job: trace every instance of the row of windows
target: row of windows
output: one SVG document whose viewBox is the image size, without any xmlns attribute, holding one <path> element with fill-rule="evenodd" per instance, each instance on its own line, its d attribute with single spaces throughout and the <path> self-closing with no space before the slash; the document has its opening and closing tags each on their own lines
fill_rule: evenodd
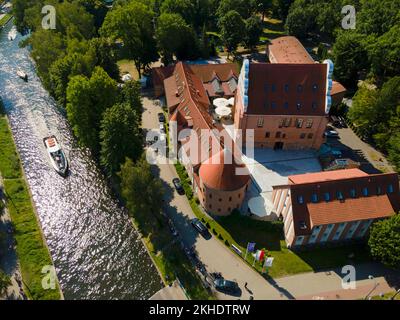
<svg viewBox="0 0 400 320">
<path fill-rule="evenodd" d="M 292 118 L 283 118 L 279 120 L 278 128 L 286 127 L 290 127 L 292 123 Z M 303 128 L 304 120 L 305 119 L 299 118 L 298 117 L 295 121 L 295 127 L 298 128 Z M 257 126 L 260 127 L 260 128 L 264 126 L 264 118 L 262 117 L 257 119 Z M 313 124 L 313 119 L 307 119 L 305 126 L 307 128 L 312 128 Z"/>
<path fill-rule="evenodd" d="M 334 200 L 334 196 L 336 197 L 337 200 L 344 200 L 345 196 L 343 192 L 338 190 L 333 197 L 331 193 L 327 192 L 323 193 L 323 200 L 327 202 Z M 358 196 L 357 189 L 354 188 L 350 189 L 349 194 L 350 198 L 355 198 Z M 319 196 L 316 192 L 311 195 L 311 202 L 316 203 L 320 201 Z M 367 197 L 365 196 L 369 196 L 369 188 L 367 187 L 363 187 L 361 191 L 361 195 Z M 392 184 L 391 184 L 387 186 L 386 190 L 389 194 L 394 192 L 394 189 Z M 377 185 L 376 192 L 377 196 L 382 194 L 382 187 Z M 304 202 L 304 197 L 300 194 L 297 199 L 299 204 L 303 204 Z"/>
<path fill-rule="evenodd" d="M 273 111 L 274 110 L 278 108 L 278 104 L 275 102 L 274 101 L 270 102 L 266 101 L 264 104 L 264 108 L 267 109 L 270 107 Z M 297 110 L 301 110 L 303 108 L 304 104 L 300 102 L 297 102 L 296 105 Z M 318 108 L 318 104 L 316 102 L 312 102 L 311 105 L 312 109 L 315 110 Z M 288 102 L 284 102 L 283 107 L 285 109 L 289 109 L 289 104 Z"/>
<path fill-rule="evenodd" d="M 292 86 L 292 87 L 288 84 L 284 84 L 283 87 L 284 92 L 288 93 L 292 90 L 294 89 L 298 92 L 296 93 L 301 93 L 305 91 L 305 89 L 304 85 L 300 84 L 299 84 L 296 86 Z M 268 93 L 269 92 L 277 92 L 277 85 L 275 84 L 264 84 L 264 92 Z M 319 87 L 317 83 L 313 84 L 311 88 L 313 93 L 315 93 L 317 92 Z"/>
<path fill-rule="evenodd" d="M 309 134 L 303 133 L 300 134 L 300 139 L 305 139 L 307 137 L 308 139 L 312 139 L 313 137 L 313 133 L 307 133 Z M 279 131 L 275 133 L 275 138 L 285 139 L 287 134 Z M 267 131 L 265 134 L 265 138 L 270 138 L 270 132 Z"/>
<path fill-rule="evenodd" d="M 232 197 L 229 197 L 229 200 L 227 201 L 231 202 L 232 201 Z M 212 195 L 210 192 L 209 197 L 211 199 L 212 199 Z M 241 194 L 238 194 L 238 198 L 240 199 L 241 198 Z M 221 202 L 222 202 L 222 198 L 219 198 L 218 201 Z"/>
<path fill-rule="evenodd" d="M 231 212 L 232 210 L 232 208 L 230 207 L 228 207 L 228 212 Z M 223 210 L 220 208 L 218 208 L 217 211 L 220 212 Z M 212 210 L 212 206 L 210 203 L 209 208 L 211 210 Z M 237 204 L 236 209 L 239 209 L 240 205 L 238 205 Z"/>
</svg>

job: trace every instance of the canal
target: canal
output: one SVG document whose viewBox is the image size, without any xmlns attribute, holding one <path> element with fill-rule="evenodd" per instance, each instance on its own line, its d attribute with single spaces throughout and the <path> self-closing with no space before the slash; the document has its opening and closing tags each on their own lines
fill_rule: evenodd
<svg viewBox="0 0 400 320">
<path fill-rule="evenodd" d="M 22 38 L 19 34 L 13 42 L 8 39 L 11 23 L 0 32 L 0 95 L 3 99 L 26 176 L 33 195 L 33 200 L 39 216 L 43 232 L 51 253 L 65 298 L 70 299 L 147 299 L 162 287 L 162 282 L 136 231 L 132 228 L 125 209 L 119 206 L 101 173 L 97 168 L 88 151 L 78 146 L 64 115 L 43 87 L 35 72 L 35 68 L 27 49 L 21 49 L 18 45 Z M 65 179 L 61 177 L 51 168 L 42 139 L 51 134 L 57 135 L 70 161 L 71 174 Z M 17 77 L 16 72 L 19 67 L 30 76 L 27 83 Z"/>
</svg>

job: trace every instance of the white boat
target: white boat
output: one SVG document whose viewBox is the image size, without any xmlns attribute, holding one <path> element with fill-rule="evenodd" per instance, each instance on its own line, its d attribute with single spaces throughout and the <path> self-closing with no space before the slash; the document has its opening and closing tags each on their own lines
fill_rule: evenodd
<svg viewBox="0 0 400 320">
<path fill-rule="evenodd" d="M 17 70 L 17 76 L 24 80 L 24 81 L 28 81 L 28 75 L 24 72 L 21 70 Z"/>
<path fill-rule="evenodd" d="M 64 177 L 67 175 L 68 171 L 68 161 L 57 139 L 54 135 L 53 135 L 43 139 L 44 144 L 48 153 L 51 163 L 56 172 L 60 174 L 60 175 Z"/>
</svg>

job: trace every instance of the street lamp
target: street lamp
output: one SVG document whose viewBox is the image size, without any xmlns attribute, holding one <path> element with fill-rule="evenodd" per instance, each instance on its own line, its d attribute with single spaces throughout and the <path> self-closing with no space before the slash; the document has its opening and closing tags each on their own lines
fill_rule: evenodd
<svg viewBox="0 0 400 320">
<path fill-rule="evenodd" d="M 371 274 L 370 276 L 369 274 L 368 279 L 373 280 L 374 280 L 374 286 L 370 292 L 366 295 L 364 299 L 367 300 L 372 292 L 376 289 L 379 284 L 376 280 Z"/>
</svg>

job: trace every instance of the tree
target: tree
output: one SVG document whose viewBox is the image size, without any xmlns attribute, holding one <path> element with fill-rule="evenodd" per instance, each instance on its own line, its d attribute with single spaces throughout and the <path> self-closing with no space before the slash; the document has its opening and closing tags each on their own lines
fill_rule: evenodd
<svg viewBox="0 0 400 320">
<path fill-rule="evenodd" d="M 127 157 L 136 161 L 142 153 L 142 147 L 143 143 L 141 134 L 139 116 L 131 107 L 128 103 L 118 103 L 104 112 L 101 124 L 100 138 L 101 142 L 100 162 L 105 169 L 108 175 L 111 176 L 120 170 L 121 165 Z"/>
<path fill-rule="evenodd" d="M 259 42 L 261 36 L 263 32 L 263 25 L 260 19 L 256 16 L 251 17 L 245 21 L 245 34 L 243 42 L 247 48 L 254 48 Z"/>
<path fill-rule="evenodd" d="M 220 21 L 229 11 L 235 11 L 240 14 L 243 19 L 246 19 L 250 17 L 253 11 L 253 8 L 251 4 L 249 4 L 248 0 L 221 0 L 219 6 L 217 10 L 217 15 Z"/>
<path fill-rule="evenodd" d="M 308 33 L 314 29 L 316 24 L 317 10 L 312 6 L 307 4 L 306 0 L 296 0 L 291 6 L 288 13 L 285 25 L 285 28 L 288 34 L 295 36 L 299 38 L 303 38 L 307 37 Z"/>
<path fill-rule="evenodd" d="M 252 3 L 253 8 L 254 6 L 255 11 L 262 14 L 262 18 L 261 21 L 264 21 L 265 16 L 268 10 L 272 8 L 272 0 L 253 0 Z"/>
<path fill-rule="evenodd" d="M 392 27 L 400 22 L 400 0 L 361 0 L 361 9 L 357 13 L 357 22 L 356 27 L 358 32 L 368 35 L 373 34 L 377 36 L 383 35 L 385 33 Z"/>
<path fill-rule="evenodd" d="M 400 24 L 393 26 L 390 30 L 380 37 L 373 43 L 370 47 L 369 53 L 371 61 L 372 72 L 377 75 L 386 78 L 386 77 L 395 76 L 400 74 L 400 30 Z"/>
<path fill-rule="evenodd" d="M 400 269 L 400 215 L 396 214 L 388 219 L 374 223 L 371 228 L 368 243 L 371 251 L 371 255 L 376 259 L 380 261 L 386 265 L 393 268 Z"/>
<path fill-rule="evenodd" d="M 157 23 L 156 36 L 159 49 L 162 53 L 165 65 L 167 65 L 173 61 L 173 56 L 176 55 L 179 60 L 184 60 L 192 58 L 197 53 L 197 41 L 196 36 L 193 30 L 179 14 L 174 14 L 164 13 L 159 16 Z"/>
<path fill-rule="evenodd" d="M 239 43 L 243 41 L 245 33 L 245 24 L 242 18 L 238 12 L 231 10 L 219 20 L 219 24 L 221 36 L 223 42 L 227 48 L 228 54 L 235 51 L 238 47 Z"/>
<path fill-rule="evenodd" d="M 105 37 L 108 37 L 114 41 L 122 41 L 128 52 L 130 58 L 133 60 L 140 77 L 141 75 L 142 69 L 152 62 L 157 60 L 158 56 L 156 49 L 156 45 L 154 35 L 154 29 L 153 25 L 154 13 L 145 5 L 136 1 L 132 1 L 124 5 L 116 6 L 113 10 L 109 11 L 100 30 L 100 34 Z"/>
<path fill-rule="evenodd" d="M 146 219 L 137 219 L 136 222 L 145 221 L 143 225 L 139 225 L 140 231 L 149 230 L 151 231 L 155 229 L 153 227 L 162 209 L 163 189 L 161 181 L 154 177 L 151 171 L 150 166 L 143 156 L 135 165 L 132 160 L 128 158 L 122 166 L 119 175 L 121 182 L 121 191 L 127 206 L 131 213 L 134 217 L 138 215 L 146 217 Z"/>
<path fill-rule="evenodd" d="M 369 137 L 376 132 L 376 119 L 377 115 L 376 112 L 377 108 L 378 91 L 373 89 L 369 89 L 366 85 L 360 87 L 354 97 L 352 106 L 349 110 L 348 115 L 349 120 L 357 127 L 357 131 L 364 137 Z"/>
<path fill-rule="evenodd" d="M 193 22 L 194 14 L 194 5 L 192 1 L 193 0 L 164 0 L 161 6 L 160 10 L 161 14 L 165 13 L 172 14 L 179 14 L 186 22 L 186 23 L 190 24 Z"/>
<path fill-rule="evenodd" d="M 129 81 L 124 84 L 124 85 L 120 92 L 119 97 L 118 99 L 119 103 L 128 103 L 132 110 L 137 114 L 137 118 L 139 122 L 138 125 L 142 124 L 141 123 L 143 108 L 141 97 L 141 86 L 139 82 L 135 81 Z"/>
<path fill-rule="evenodd" d="M 367 57 L 366 41 L 364 36 L 354 31 L 345 30 L 339 33 L 336 39 L 336 41 L 332 49 L 332 55 L 335 65 L 334 74 L 336 78 L 344 84 L 354 88 L 358 79 L 358 72 L 364 69 L 368 69 L 369 65 Z"/>
<path fill-rule="evenodd" d="M 294 0 L 272 0 L 272 11 L 274 16 L 276 16 L 282 20 L 285 21 L 287 17 L 289 10 L 290 7 Z"/>
<path fill-rule="evenodd" d="M 96 155 L 99 150 L 99 138 L 100 122 L 102 117 L 102 113 L 108 108 L 115 104 L 117 97 L 117 85 L 115 81 L 109 77 L 107 73 L 100 67 L 96 67 L 90 79 L 81 75 L 72 77 L 67 88 L 67 116 L 72 126 L 73 131 L 75 135 L 84 146 L 89 147 Z"/>
</svg>

